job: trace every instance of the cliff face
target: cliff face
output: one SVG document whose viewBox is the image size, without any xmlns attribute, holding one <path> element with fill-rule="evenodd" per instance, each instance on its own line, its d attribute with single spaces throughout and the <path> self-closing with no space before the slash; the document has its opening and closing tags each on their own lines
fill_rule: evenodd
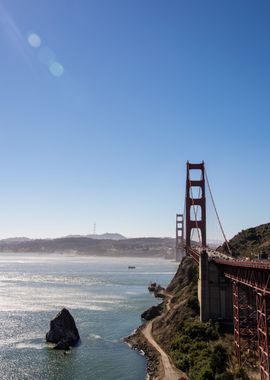
<svg viewBox="0 0 270 380">
<path fill-rule="evenodd" d="M 256 227 L 251 228 L 243 230 L 233 237 L 229 242 L 230 247 L 234 256 L 248 257 L 252 258 L 261 253 L 266 253 L 270 255 L 270 223 L 266 223 L 268 224 L 263 224 Z M 224 243 L 220 250 L 228 254 L 227 248 Z"/>
<path fill-rule="evenodd" d="M 174 296 L 171 301 L 172 307 L 171 311 L 165 315 L 163 319 L 153 323 L 153 333 L 164 347 L 169 350 L 172 339 L 173 339 L 178 331 L 179 327 L 186 318 L 198 318 L 199 309 L 197 295 L 198 269 L 193 259 L 189 257 L 185 257 L 179 267 L 174 277 L 166 290 Z"/>
</svg>

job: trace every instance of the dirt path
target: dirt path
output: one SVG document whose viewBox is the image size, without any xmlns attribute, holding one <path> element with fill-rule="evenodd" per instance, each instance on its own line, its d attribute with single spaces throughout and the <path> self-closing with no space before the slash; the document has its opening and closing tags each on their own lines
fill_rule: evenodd
<svg viewBox="0 0 270 380">
<path fill-rule="evenodd" d="M 153 336 L 152 332 L 153 322 L 163 318 L 166 313 L 170 311 L 171 307 L 171 300 L 172 296 L 168 293 L 162 292 L 167 297 L 166 308 L 166 312 L 155 318 L 146 324 L 142 331 L 143 335 L 152 346 L 159 352 L 161 359 L 162 364 L 164 371 L 164 375 L 157 379 L 164 380 L 173 380 L 186 379 L 185 374 L 176 368 L 171 362 L 168 356 L 165 352 L 156 341 Z"/>
</svg>

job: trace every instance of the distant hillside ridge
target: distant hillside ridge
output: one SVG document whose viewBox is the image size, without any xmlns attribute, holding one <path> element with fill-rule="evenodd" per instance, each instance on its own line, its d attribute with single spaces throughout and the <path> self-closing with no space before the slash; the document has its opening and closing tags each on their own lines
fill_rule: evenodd
<svg viewBox="0 0 270 380">
<path fill-rule="evenodd" d="M 87 235 L 87 237 L 95 239 L 108 240 L 106 239 L 113 240 L 123 240 L 127 239 L 126 237 L 118 233 L 111 233 L 105 232 L 107 233 L 99 234 L 91 234 Z"/>
<path fill-rule="evenodd" d="M 100 240 L 122 240 L 127 239 L 126 237 L 118 233 L 110 233 L 106 232 L 106 233 L 101 234 L 97 234 L 79 235 L 70 235 L 66 236 L 66 238 L 73 237 L 85 237 Z"/>
<path fill-rule="evenodd" d="M 8 238 L 0 240 L 1 242 L 12 243 L 18 243 L 31 240 L 30 238 L 24 237 L 10 237 L 12 238 Z"/>
<path fill-rule="evenodd" d="M 34 239 L 19 241 L 21 240 L 10 240 L 8 239 L 0 240 L 0 252 L 33 252 L 56 253 L 69 253 L 90 255 L 97 256 L 113 256 L 154 257 L 164 257 L 169 259 L 173 259 L 175 254 L 175 239 L 171 238 L 137 238 L 117 240 L 107 239 L 95 239 L 88 237 L 76 237 L 66 237 L 54 239 Z"/>
<path fill-rule="evenodd" d="M 256 256 L 260 253 L 266 253 L 270 255 L 270 223 L 266 223 L 261 225 L 243 230 L 236 235 L 229 241 L 229 245 L 232 252 L 233 256 L 248 257 L 252 258 Z M 225 253 L 228 253 L 228 249 L 225 243 L 218 249 Z"/>
</svg>

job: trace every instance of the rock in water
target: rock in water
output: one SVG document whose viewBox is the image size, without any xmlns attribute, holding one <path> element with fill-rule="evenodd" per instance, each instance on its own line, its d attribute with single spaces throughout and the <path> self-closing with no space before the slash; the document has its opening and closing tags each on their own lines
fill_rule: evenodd
<svg viewBox="0 0 270 380">
<path fill-rule="evenodd" d="M 148 321 L 155 318 L 156 317 L 160 315 L 161 315 L 163 307 L 162 308 L 162 304 L 159 304 L 159 305 L 151 307 L 141 314 L 141 318 Z"/>
<path fill-rule="evenodd" d="M 54 348 L 54 349 L 59 350 L 69 350 L 70 346 L 68 342 L 64 340 L 62 340 L 58 342 Z"/>
<path fill-rule="evenodd" d="M 75 323 L 74 319 L 68 310 L 64 308 L 57 315 L 54 319 L 50 321 L 50 331 L 46 335 L 46 341 L 58 344 L 53 348 L 58 349 L 67 349 L 71 346 L 76 345 L 80 339 L 79 333 Z"/>
</svg>

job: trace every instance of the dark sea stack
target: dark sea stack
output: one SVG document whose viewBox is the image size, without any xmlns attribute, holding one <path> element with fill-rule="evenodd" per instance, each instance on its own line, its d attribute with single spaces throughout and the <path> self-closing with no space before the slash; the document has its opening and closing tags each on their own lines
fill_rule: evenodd
<svg viewBox="0 0 270 380">
<path fill-rule="evenodd" d="M 74 319 L 68 310 L 64 308 L 57 315 L 54 319 L 50 321 L 50 329 L 46 336 L 46 341 L 52 343 L 56 343 L 55 349 L 67 349 L 71 346 L 75 346 L 79 342 L 80 338 L 78 330 L 75 323 Z"/>
<path fill-rule="evenodd" d="M 160 305 L 154 306 L 151 307 L 141 314 L 141 318 L 148 321 L 154 319 L 156 317 L 161 315 L 162 311 L 163 308 L 161 304 Z"/>
<path fill-rule="evenodd" d="M 54 349 L 59 350 L 69 350 L 70 346 L 69 342 L 62 340 L 58 342 L 54 348 Z"/>
</svg>

